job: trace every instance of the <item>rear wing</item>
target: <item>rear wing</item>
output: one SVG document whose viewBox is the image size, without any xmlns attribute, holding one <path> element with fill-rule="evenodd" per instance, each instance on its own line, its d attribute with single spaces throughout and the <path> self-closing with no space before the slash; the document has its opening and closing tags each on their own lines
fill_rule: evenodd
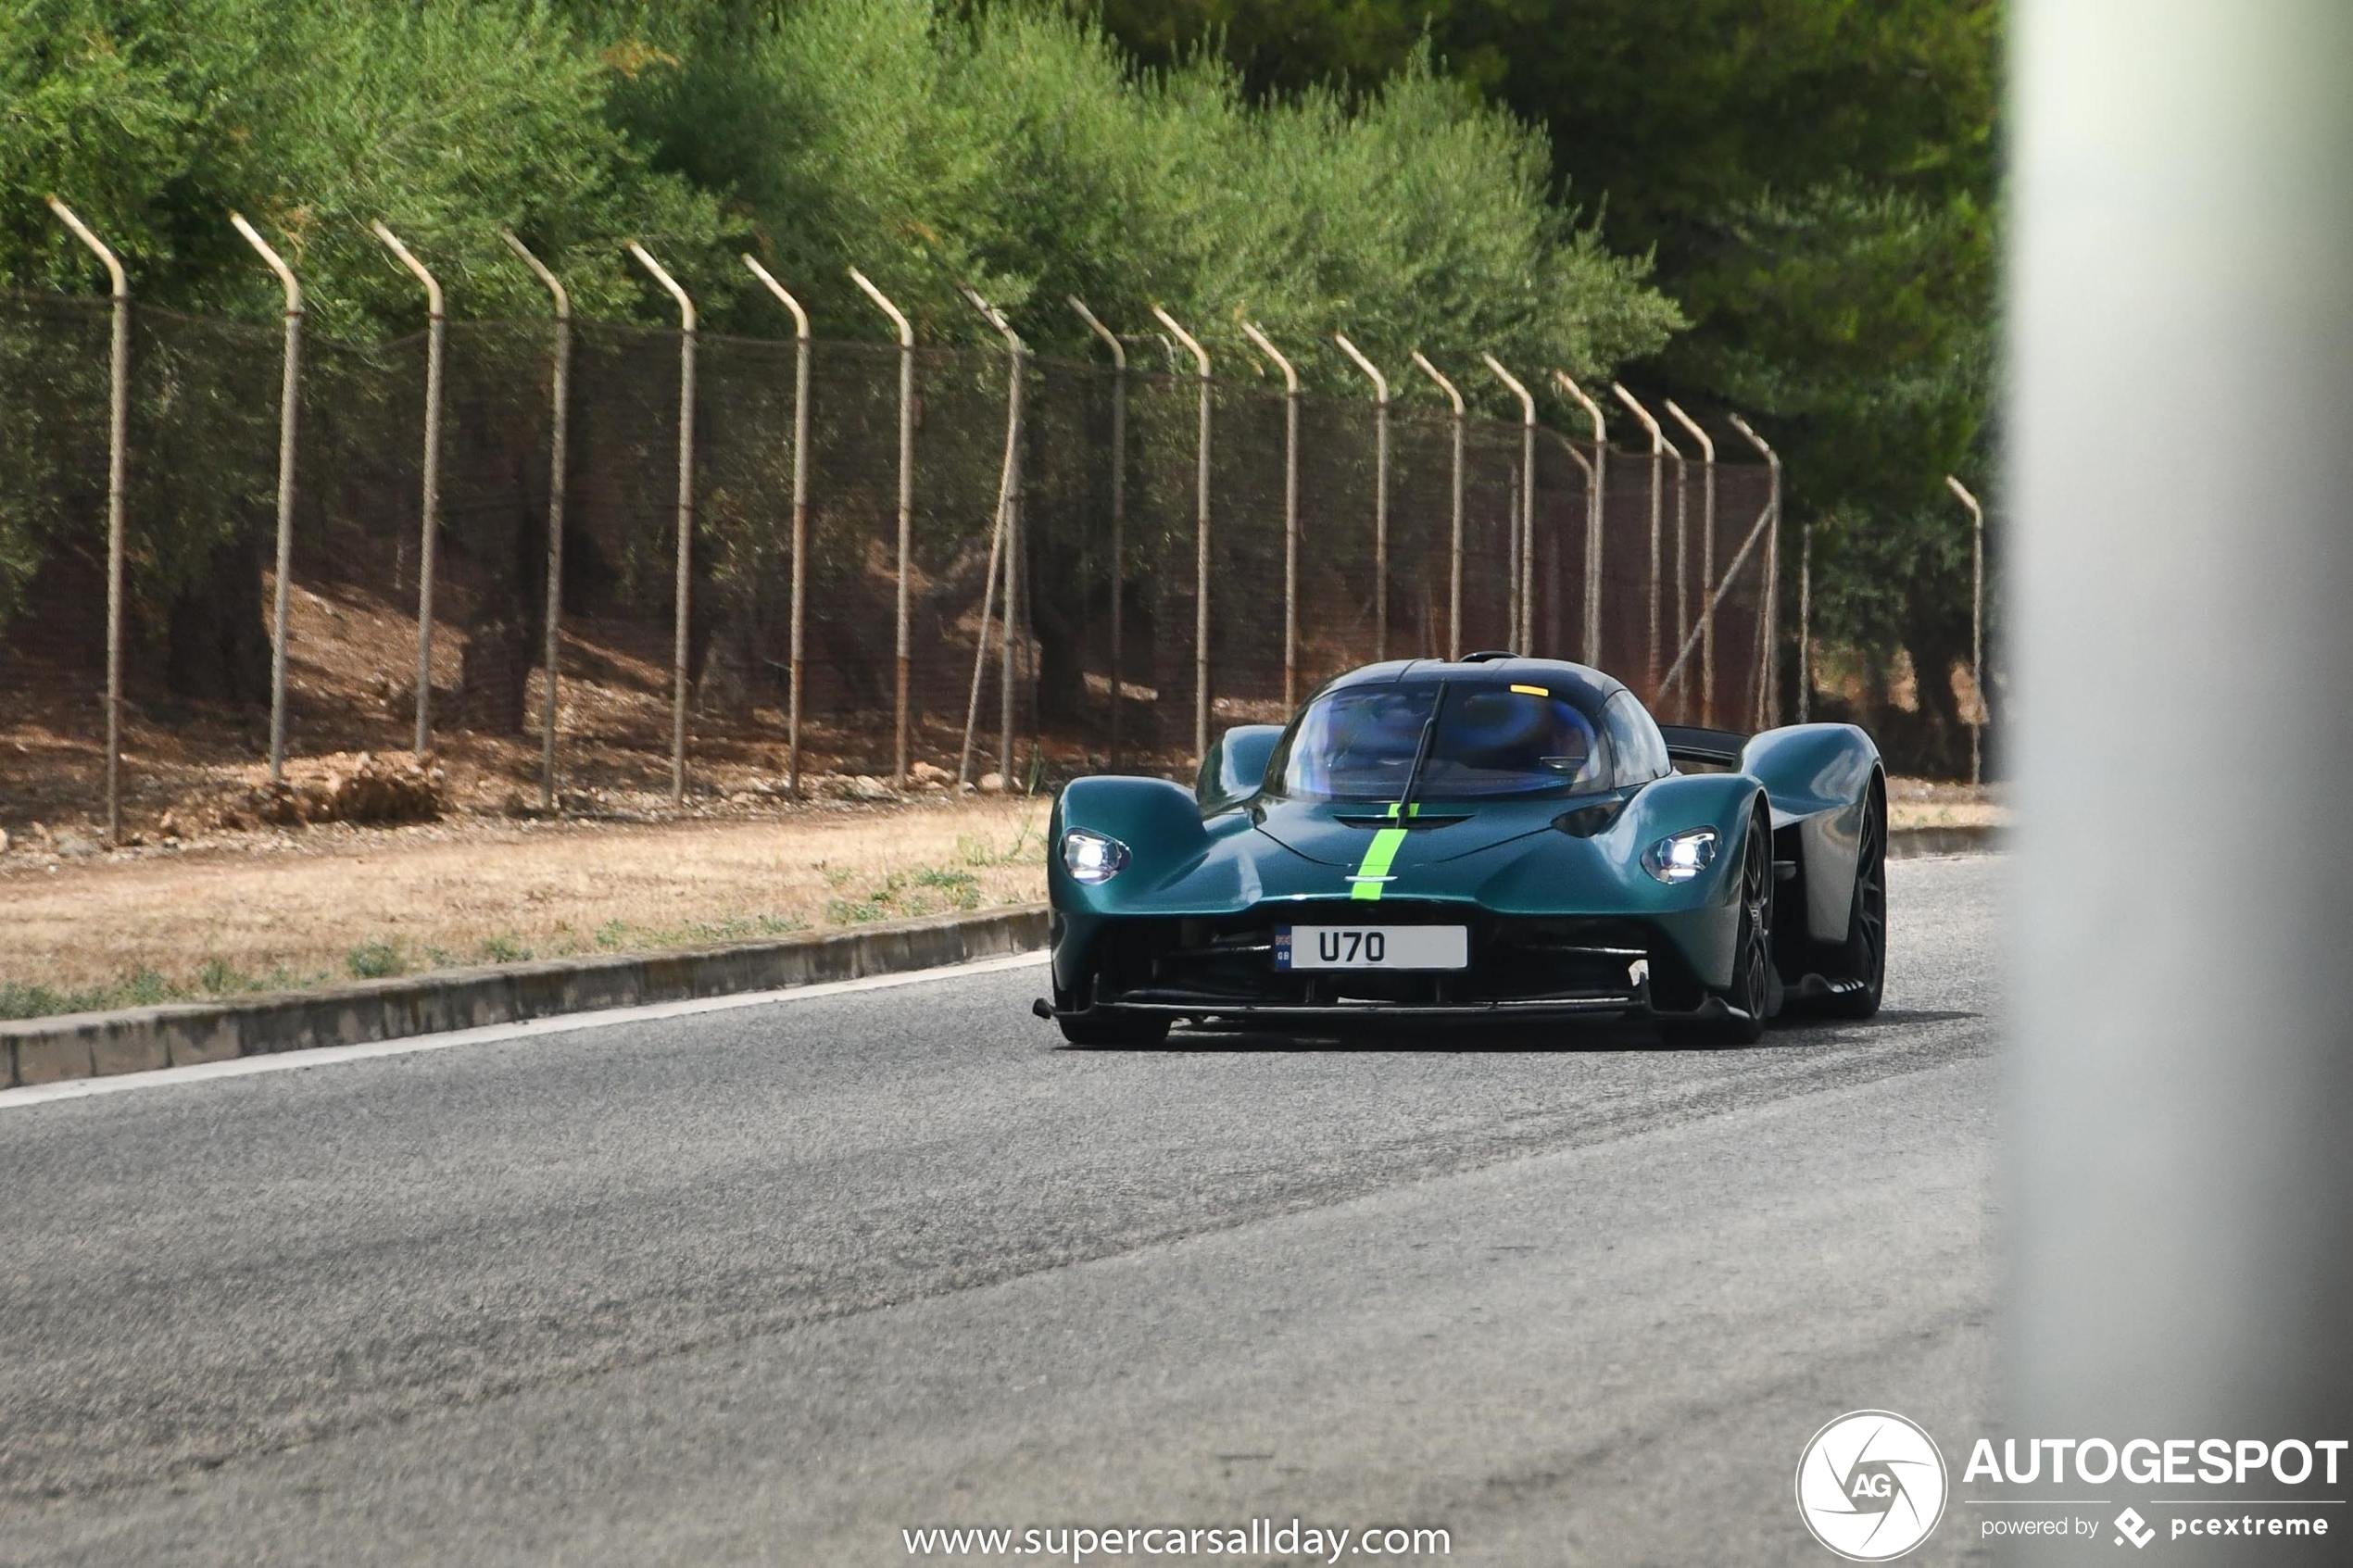
<svg viewBox="0 0 2353 1568">
<path fill-rule="evenodd" d="M 1680 765 L 1687 762 L 1729 770 L 1739 770 L 1749 737 L 1746 734 L 1692 726 L 1660 725 L 1669 759 Z"/>
</svg>

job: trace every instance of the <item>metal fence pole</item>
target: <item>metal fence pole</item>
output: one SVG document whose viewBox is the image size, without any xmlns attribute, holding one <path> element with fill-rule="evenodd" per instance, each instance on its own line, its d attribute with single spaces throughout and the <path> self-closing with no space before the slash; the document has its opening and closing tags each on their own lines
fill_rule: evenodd
<svg viewBox="0 0 2353 1568">
<path fill-rule="evenodd" d="M 785 306 L 796 322 L 796 359 L 793 414 L 793 466 L 791 486 L 788 685 L 787 701 L 787 788 L 795 797 L 800 794 L 800 735 L 803 695 L 806 578 L 808 400 L 812 351 L 811 329 L 807 313 L 795 297 L 754 257 L 745 253 L 741 257 L 748 269 Z"/>
<path fill-rule="evenodd" d="M 551 295 L 557 320 L 552 357 L 550 463 L 544 625 L 545 704 L 542 718 L 542 810 L 554 810 L 557 792 L 557 722 L 567 458 L 570 367 L 572 343 L 570 297 L 560 281 L 510 230 L 500 229 L 501 237 Z"/>
<path fill-rule="evenodd" d="M 672 779 L 673 804 L 684 803 L 694 487 L 694 420 L 695 416 L 697 324 L 695 307 L 687 294 L 639 243 L 632 241 L 628 248 L 644 268 L 673 296 L 681 311 L 681 378 L 677 470 L 676 527 L 677 531 L 673 611 Z"/>
<path fill-rule="evenodd" d="M 1597 464 L 1598 458 L 1589 459 L 1569 438 L 1556 432 L 1547 431 L 1578 467 L 1582 477 L 1588 500 L 1588 522 L 1590 527 L 1592 511 L 1590 499 L 1599 482 Z M 1561 584 L 1556 571 L 1554 581 L 1556 600 L 1548 640 L 1557 648 L 1559 642 L 1557 605 Z M 1594 660 L 1589 657 L 1585 661 L 1591 665 Z"/>
<path fill-rule="evenodd" d="M 1776 519 L 1775 508 L 1769 500 L 1758 515 L 1726 571 L 1722 582 L 1714 585 L 1706 598 L 1702 623 L 1718 608 L 1753 552 L 1768 534 Z M 1702 629 L 1692 629 L 1687 633 L 1661 685 L 1673 684 L 1680 691 L 1689 687 L 1682 672 L 1694 652 L 1698 650 L 1704 633 Z"/>
<path fill-rule="evenodd" d="M 1206 755 L 1211 708 L 1210 670 L 1211 475 L 1212 395 L 1213 390 L 1211 358 L 1202 345 L 1157 303 L 1151 307 L 1154 316 L 1178 338 L 1196 358 L 1199 379 L 1199 417 L 1197 452 L 1197 509 L 1195 759 Z"/>
<path fill-rule="evenodd" d="M 1017 667 L 1018 589 L 1024 575 L 1021 570 L 1020 503 L 1022 476 L 1022 438 L 1026 374 L 1026 345 L 1003 315 L 967 284 L 958 285 L 961 293 L 1005 339 L 1008 355 L 1008 429 L 1006 460 L 1000 485 L 1000 508 L 1005 545 L 1005 605 L 1000 644 L 1000 741 L 999 774 L 1001 791 L 1010 794 L 1013 788 L 1013 734 Z M 981 637 L 985 643 L 987 618 L 984 612 Z"/>
<path fill-rule="evenodd" d="M 1605 533 L 1606 426 L 1601 406 L 1585 393 L 1565 370 L 1554 370 L 1555 382 L 1583 408 L 1593 424 L 1594 458 L 1588 470 L 1588 533 L 1585 566 L 1584 663 L 1597 668 L 1603 657 L 1601 639 L 1602 596 L 1602 569 Z"/>
<path fill-rule="evenodd" d="M 1971 784 L 1982 784 L 1982 728 L 1988 712 L 1982 670 L 1984 518 L 1982 508 L 1974 495 L 1955 477 L 1948 474 L 1944 481 L 1972 516 L 1972 627 L 1971 678 L 1975 697 L 1974 710 L 1969 718 L 1971 745 Z"/>
<path fill-rule="evenodd" d="M 1702 426 L 1669 397 L 1664 407 L 1699 442 L 1703 456 L 1704 492 L 1701 576 L 1704 584 L 1715 584 L 1716 473 L 1716 450 L 1714 442 Z M 1708 728 L 1715 725 L 1714 597 L 1709 598 L 1700 616 L 1702 683 L 1701 723 Z M 1679 501 L 1679 554 L 1680 550 L 1680 512 Z"/>
<path fill-rule="evenodd" d="M 299 282 L 280 256 L 239 213 L 231 212 L 230 222 L 272 270 L 282 283 L 285 296 L 275 558 L 270 770 L 272 784 L 283 782 L 285 733 L 285 702 L 293 507 L 295 499 L 302 307 Z"/>
<path fill-rule="evenodd" d="M 1112 690 L 1109 765 L 1115 771 L 1122 759 L 1122 710 L 1124 707 L 1124 658 L 1125 532 L 1126 449 L 1126 359 L 1124 343 L 1075 295 L 1066 295 L 1068 304 L 1112 351 L 1114 365 L 1111 444 L 1113 452 L 1111 513 L 1112 590 L 1110 611 L 1110 682 Z"/>
<path fill-rule="evenodd" d="M 994 512 L 966 711 L 955 782 L 960 790 L 969 779 L 979 702 L 987 659 L 987 641 L 1012 521 L 1011 508 L 1019 483 L 1022 377 L 1018 361 L 1009 364 L 1006 442 Z M 1007 632 L 1000 634 L 1000 684 L 1011 691 L 1010 615 Z M 1010 748 L 1011 716 L 1009 708 L 1002 715 L 1005 750 Z M 1001 762 L 999 773 L 1000 790 L 1004 788 L 1007 776 Z M 1012 573 L 1003 571 L 1007 592 L 1012 592 Z M 967 290 L 967 297 L 979 304 L 977 296 Z M 995 315 L 984 306 L 984 314 Z"/>
<path fill-rule="evenodd" d="M 1650 529 L 1649 533 L 1650 577 L 1650 603 L 1645 676 L 1649 688 L 1647 695 L 1654 703 L 1659 699 L 1659 665 L 1661 633 L 1660 597 L 1662 587 L 1662 490 L 1664 458 L 1668 445 L 1657 422 L 1621 383 L 1613 382 L 1612 391 L 1634 414 L 1651 436 Z"/>
<path fill-rule="evenodd" d="M 120 784 L 125 538 L 125 500 L 131 303 L 126 274 L 115 254 L 54 194 L 46 204 L 77 238 L 99 258 L 108 274 L 111 304 L 108 472 L 107 513 L 107 597 L 105 802 L 107 843 L 113 847 L 122 841 Z"/>
<path fill-rule="evenodd" d="M 1390 388 L 1384 373 L 1342 333 L 1333 333 L 1335 343 L 1374 383 L 1376 396 L 1375 596 L 1375 661 L 1385 661 L 1389 617 L 1388 586 Z"/>
<path fill-rule="evenodd" d="M 1773 630 L 1763 678 L 1768 696 L 1761 718 L 1761 728 L 1778 726 L 1780 712 L 1778 674 L 1779 544 L 1782 521 L 1782 464 L 1777 453 L 1738 413 L 1728 415 L 1729 422 L 1767 458 L 1769 476 L 1768 505 L 1773 523 L 1767 539 L 1766 621 Z M 1797 722 L 1807 722 L 1810 679 L 1809 649 L 1811 521 L 1804 530 L 1801 567 L 1798 653 Z"/>
<path fill-rule="evenodd" d="M 417 673 L 413 750 L 422 757 L 430 746 L 431 656 L 434 618 L 433 599 L 439 511 L 439 433 L 444 379 L 446 317 L 443 292 L 433 275 L 385 224 L 376 220 L 371 223 L 371 232 L 426 288 L 429 310 L 420 533 Z"/>
<path fill-rule="evenodd" d="M 850 267 L 849 277 L 893 321 L 900 343 L 899 474 L 896 553 L 895 719 L 894 784 L 904 787 L 911 760 L 911 579 L 913 441 L 913 332 L 906 317 L 861 270 Z"/>
<path fill-rule="evenodd" d="M 1519 501 L 1516 600 L 1517 613 L 1514 643 L 1516 650 L 1527 654 L 1533 648 L 1533 580 L 1536 412 L 1534 399 L 1529 389 L 1491 353 L 1482 352 L 1482 358 L 1493 373 L 1513 392 L 1522 405 L 1523 475 Z"/>
<path fill-rule="evenodd" d="M 1410 351 L 1414 363 L 1448 395 L 1453 408 L 1449 659 L 1459 660 L 1462 650 L 1462 597 L 1465 510 L 1464 447 L 1466 418 L 1464 400 L 1456 387 L 1417 348 Z"/>
<path fill-rule="evenodd" d="M 1241 330 L 1281 370 L 1286 384 L 1285 483 L 1284 498 L 1285 524 L 1284 704 L 1287 710 L 1296 705 L 1298 632 L 1298 555 L 1300 540 L 1297 456 L 1300 383 L 1292 363 L 1278 352 L 1257 325 L 1244 320 Z"/>
</svg>

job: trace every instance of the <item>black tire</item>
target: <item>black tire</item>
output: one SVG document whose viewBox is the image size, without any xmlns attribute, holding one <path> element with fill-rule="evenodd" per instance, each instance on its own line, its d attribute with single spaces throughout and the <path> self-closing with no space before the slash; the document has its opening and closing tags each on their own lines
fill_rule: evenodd
<svg viewBox="0 0 2353 1568">
<path fill-rule="evenodd" d="M 1846 1019 L 1869 1019 L 1880 1010 L 1883 993 L 1886 956 L 1885 808 L 1882 791 L 1875 783 L 1866 800 L 1847 934 L 1843 943 L 1823 949 L 1825 978 L 1860 981 L 1862 985 L 1821 998 L 1814 1009 L 1819 1015 Z"/>
<path fill-rule="evenodd" d="M 1731 984 L 1718 994 L 1735 1014 L 1720 1019 L 1662 1019 L 1660 1035 L 1670 1044 L 1732 1046 L 1754 1044 L 1761 1038 L 1780 986 L 1772 962 L 1772 934 L 1776 886 L 1771 839 L 1768 824 L 1762 819 L 1752 821 L 1743 853 L 1742 904 Z"/>
<path fill-rule="evenodd" d="M 1089 1017 L 1065 1016 L 1056 1020 L 1065 1040 L 1073 1046 L 1090 1047 L 1149 1047 L 1164 1042 L 1172 1022 L 1165 1016 L 1104 1013 Z"/>
</svg>

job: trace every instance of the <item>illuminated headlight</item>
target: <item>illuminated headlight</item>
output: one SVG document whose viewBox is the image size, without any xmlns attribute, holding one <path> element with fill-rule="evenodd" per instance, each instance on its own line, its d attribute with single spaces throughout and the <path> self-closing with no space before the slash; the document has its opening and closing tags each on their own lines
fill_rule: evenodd
<svg viewBox="0 0 2353 1568">
<path fill-rule="evenodd" d="M 1063 843 L 1063 860 L 1073 879 L 1083 884 L 1099 884 L 1108 881 L 1126 866 L 1129 858 L 1128 847 L 1115 839 L 1084 829 L 1072 829 L 1065 834 Z"/>
<path fill-rule="evenodd" d="M 1646 850 L 1642 859 L 1645 870 L 1657 880 L 1670 884 L 1686 883 L 1697 877 L 1713 862 L 1718 835 L 1713 828 L 1697 828 L 1679 833 L 1656 842 Z"/>
</svg>

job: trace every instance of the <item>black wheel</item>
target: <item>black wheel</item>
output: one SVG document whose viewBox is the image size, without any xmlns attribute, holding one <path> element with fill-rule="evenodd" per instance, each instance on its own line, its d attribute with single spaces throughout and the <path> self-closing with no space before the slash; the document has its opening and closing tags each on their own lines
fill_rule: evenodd
<svg viewBox="0 0 2353 1568">
<path fill-rule="evenodd" d="M 1066 1041 L 1071 1045 L 1090 1047 L 1149 1047 L 1163 1044 L 1170 1029 L 1170 1020 L 1164 1016 L 1109 1013 L 1088 1017 L 1066 1016 L 1056 1020 Z"/>
<path fill-rule="evenodd" d="M 1876 786 L 1866 798 L 1847 936 L 1842 945 L 1824 950 L 1826 978 L 1860 982 L 1820 999 L 1815 1010 L 1822 1015 L 1851 1019 L 1869 1019 L 1880 1010 L 1883 990 L 1886 957 L 1886 842 L 1883 797 Z"/>
<path fill-rule="evenodd" d="M 1779 984 L 1771 959 L 1775 884 L 1771 842 L 1768 825 L 1762 820 L 1753 822 L 1747 835 L 1742 873 L 1741 911 L 1731 984 L 1718 995 L 1733 1013 L 1721 1019 L 1662 1020 L 1661 1035 L 1670 1043 L 1702 1045 L 1747 1045 L 1761 1039 L 1767 1019 L 1778 1001 Z"/>
</svg>

